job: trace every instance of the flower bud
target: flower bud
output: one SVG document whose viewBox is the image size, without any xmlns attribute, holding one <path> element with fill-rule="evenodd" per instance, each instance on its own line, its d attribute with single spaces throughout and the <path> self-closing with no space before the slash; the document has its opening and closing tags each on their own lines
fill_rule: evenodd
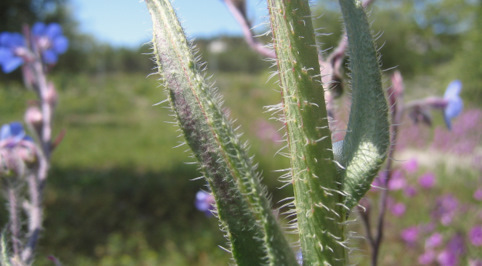
<svg viewBox="0 0 482 266">
<path fill-rule="evenodd" d="M 45 95 L 45 99 L 48 104 L 49 102 L 49 104 L 52 108 L 56 105 L 58 97 L 56 92 L 55 87 L 53 84 L 54 83 L 49 82 L 47 88 L 47 90 Z"/>
<path fill-rule="evenodd" d="M 31 105 L 26 110 L 24 118 L 27 124 L 34 128 L 37 134 L 40 135 L 41 130 L 43 123 L 43 121 L 42 114 L 39 108 L 35 105 Z"/>
</svg>

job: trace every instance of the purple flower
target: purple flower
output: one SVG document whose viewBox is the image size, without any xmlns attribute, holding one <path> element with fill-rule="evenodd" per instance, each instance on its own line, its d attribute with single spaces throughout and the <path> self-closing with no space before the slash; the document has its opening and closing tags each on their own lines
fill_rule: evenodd
<svg viewBox="0 0 482 266">
<path fill-rule="evenodd" d="M 400 236 L 404 242 L 408 245 L 413 245 L 418 240 L 419 230 L 417 226 L 413 226 L 405 229 L 401 232 Z"/>
<path fill-rule="evenodd" d="M 459 95 L 461 91 L 462 87 L 462 82 L 459 80 L 453 80 L 448 86 L 444 94 L 444 98 L 447 102 L 447 106 L 444 109 L 444 118 L 447 128 L 451 130 L 451 119 L 456 117 L 462 112 L 463 108 L 463 102 Z"/>
<path fill-rule="evenodd" d="M 404 195 L 408 197 L 413 197 L 417 194 L 417 190 L 412 186 L 409 185 L 404 188 Z"/>
<path fill-rule="evenodd" d="M 454 196 L 450 195 L 445 195 L 447 196 L 439 197 L 436 201 L 436 205 L 434 210 L 432 213 L 432 217 L 436 220 L 440 220 L 441 223 L 446 226 L 450 224 L 452 222 L 453 218 L 456 214 L 457 209 L 459 205 L 458 201 Z"/>
<path fill-rule="evenodd" d="M 471 243 L 475 246 L 482 246 L 482 226 L 473 226 L 469 233 L 469 238 Z"/>
<path fill-rule="evenodd" d="M 18 33 L 2 32 L 0 35 L 0 64 L 4 73 L 9 73 L 13 71 L 24 63 L 22 56 L 25 50 L 25 41 L 23 36 Z"/>
<path fill-rule="evenodd" d="M 464 238 L 462 234 L 460 233 L 456 233 L 450 240 L 447 244 L 446 248 L 458 256 L 462 255 L 464 254 L 466 249 L 465 244 Z"/>
<path fill-rule="evenodd" d="M 13 123 L 3 125 L 0 130 L 0 148 L 8 148 L 10 149 L 15 147 L 21 144 L 25 141 L 32 142 L 33 140 L 30 136 L 26 135 L 26 134 L 21 123 L 19 122 L 11 122 Z"/>
<path fill-rule="evenodd" d="M 48 64 L 54 64 L 57 62 L 59 54 L 63 54 L 67 50 L 69 43 L 67 38 L 63 34 L 62 27 L 57 23 L 51 23 L 47 25 L 41 22 L 36 22 L 32 28 L 32 32 L 35 42 L 42 52 L 43 60 Z"/>
<path fill-rule="evenodd" d="M 407 173 L 411 174 L 415 173 L 418 169 L 418 161 L 414 158 L 411 159 L 403 164 L 402 167 Z"/>
<path fill-rule="evenodd" d="M 458 257 L 455 253 L 450 251 L 449 249 L 444 249 L 437 257 L 437 262 L 438 262 L 440 266 L 457 266 L 458 264 Z"/>
<path fill-rule="evenodd" d="M 443 241 L 443 237 L 440 233 L 436 232 L 426 239 L 425 244 L 425 248 L 427 249 L 434 248 L 441 245 Z"/>
<path fill-rule="evenodd" d="M 405 204 L 401 203 L 394 203 L 396 204 L 392 204 L 390 208 L 391 212 L 394 216 L 399 217 L 403 216 L 406 210 L 406 208 Z"/>
<path fill-rule="evenodd" d="M 435 175 L 432 173 L 425 173 L 425 174 L 419 177 L 418 182 L 421 187 L 425 189 L 429 189 L 433 187 L 435 183 Z"/>
<path fill-rule="evenodd" d="M 430 264 L 435 260 L 436 256 L 435 252 L 432 250 L 428 250 L 423 253 L 423 254 L 418 257 L 418 263 L 422 265 L 426 265 Z"/>
<path fill-rule="evenodd" d="M 203 212 L 208 216 L 211 216 L 214 209 L 214 205 L 215 201 L 213 195 L 207 192 L 201 190 L 197 192 L 195 201 L 195 205 L 197 209 Z"/>
<path fill-rule="evenodd" d="M 402 189 L 406 186 L 406 182 L 405 178 L 400 170 L 394 170 L 391 175 L 391 179 L 389 180 L 388 187 L 389 190 L 398 190 Z"/>
<path fill-rule="evenodd" d="M 474 191 L 473 198 L 478 201 L 482 201 L 482 188 L 478 188 L 475 192 Z"/>
</svg>

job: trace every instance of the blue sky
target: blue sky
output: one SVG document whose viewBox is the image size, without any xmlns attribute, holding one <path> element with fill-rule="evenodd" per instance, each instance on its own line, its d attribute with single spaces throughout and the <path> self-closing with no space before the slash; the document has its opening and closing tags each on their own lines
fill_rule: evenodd
<svg viewBox="0 0 482 266">
<path fill-rule="evenodd" d="M 120 46 L 135 47 L 144 43 L 151 39 L 151 26 L 150 17 L 144 2 L 137 0 L 72 0 L 72 11 L 75 17 L 79 21 L 81 32 L 92 34 L 100 41 L 109 43 L 116 46 Z M 182 20 L 183 25 L 190 37 L 210 37 L 221 34 L 237 35 L 241 35 L 241 30 L 239 26 L 225 7 L 221 0 L 174 0 L 173 4 Z M 249 11 L 248 12 L 250 18 L 256 18 L 255 25 L 262 22 L 262 17 L 266 16 L 266 7 L 261 0 L 248 0 Z"/>
</svg>

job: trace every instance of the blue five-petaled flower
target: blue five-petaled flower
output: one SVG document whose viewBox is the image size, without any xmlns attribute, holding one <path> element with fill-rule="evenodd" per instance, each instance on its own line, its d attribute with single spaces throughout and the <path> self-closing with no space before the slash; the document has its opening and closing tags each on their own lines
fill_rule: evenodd
<svg viewBox="0 0 482 266">
<path fill-rule="evenodd" d="M 62 27 L 57 23 L 51 23 L 47 25 L 41 22 L 36 22 L 32 28 L 32 32 L 33 36 L 35 42 L 42 52 L 43 59 L 45 63 L 50 64 L 54 64 L 57 62 L 59 54 L 63 54 L 67 49 L 69 43 L 67 38 L 63 34 Z"/>
<path fill-rule="evenodd" d="M 444 118 L 447 128 L 451 130 L 451 119 L 456 117 L 462 112 L 463 108 L 463 102 L 459 95 L 461 91 L 462 87 L 462 82 L 459 80 L 453 80 L 448 86 L 444 94 L 444 100 L 448 101 L 444 111 Z"/>
<path fill-rule="evenodd" d="M 4 73 L 10 73 L 21 65 L 23 64 L 24 60 L 20 54 L 23 48 L 25 50 L 25 41 L 24 36 L 18 33 L 2 32 L 0 35 L 0 64 Z"/>
</svg>

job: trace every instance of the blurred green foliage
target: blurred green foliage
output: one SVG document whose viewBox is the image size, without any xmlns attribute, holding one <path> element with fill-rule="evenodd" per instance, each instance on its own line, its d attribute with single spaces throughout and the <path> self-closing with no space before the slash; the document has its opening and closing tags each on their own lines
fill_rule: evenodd
<svg viewBox="0 0 482 266">
<path fill-rule="evenodd" d="M 182 142 L 176 127 L 166 122 L 174 122 L 167 105 L 151 106 L 165 98 L 164 92 L 159 88 L 156 78 L 146 78 L 146 74 L 66 75 L 60 73 L 52 77 L 59 90 L 59 101 L 55 118 L 54 136 L 64 129 L 67 134 L 52 156 L 53 165 L 45 193 L 45 229 L 40 240 L 36 265 L 51 265 L 47 255 L 53 255 L 69 265 L 220 265 L 229 260 L 230 255 L 217 247 L 227 245 L 225 240 L 218 228 L 216 219 L 207 218 L 193 206 L 195 193 L 206 185 L 203 180 L 189 181 L 200 176 L 196 166 L 186 163 L 194 161 L 185 151 L 187 146 L 173 148 Z M 240 118 L 237 123 L 245 129 L 246 139 L 250 138 L 265 178 L 264 182 L 271 188 L 274 203 L 290 195 L 288 189 L 278 190 L 278 174 L 273 170 L 286 168 L 289 161 L 278 156 L 273 161 L 273 154 L 283 145 L 257 138 L 258 129 L 253 121 L 264 120 L 277 130 L 281 125 L 268 121 L 269 114 L 264 113 L 263 105 L 278 103 L 279 96 L 274 83 L 266 83 L 267 74 L 254 76 L 245 74 L 226 73 L 218 76 L 217 80 L 222 94 L 229 95 L 227 103 L 233 116 Z M 36 98 L 32 92 L 25 89 L 21 84 L 12 81 L 0 86 L 0 124 L 22 119 L 28 100 Z M 7 223 L 6 211 L 2 209 L 0 213 L 0 224 Z"/>
</svg>

